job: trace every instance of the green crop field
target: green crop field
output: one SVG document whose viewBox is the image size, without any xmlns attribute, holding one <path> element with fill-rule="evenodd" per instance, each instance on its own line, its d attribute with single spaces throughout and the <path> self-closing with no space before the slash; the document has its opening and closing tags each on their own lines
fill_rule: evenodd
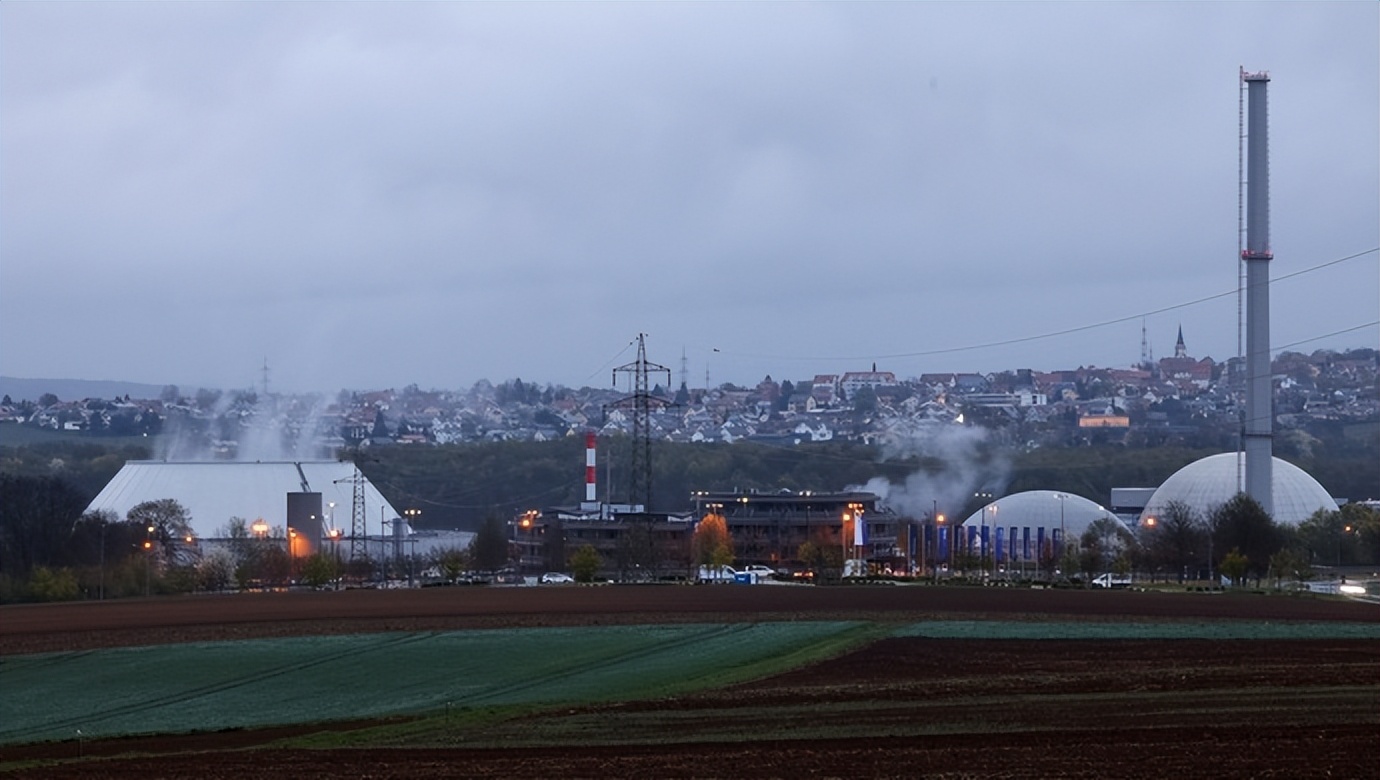
<svg viewBox="0 0 1380 780">
<path fill-rule="evenodd" d="M 1303 639 L 1380 639 L 1380 624 L 1364 623 L 1323 622 L 1193 621 L 1150 623 L 978 621 L 931 621 L 898 628 L 892 635 L 949 639 L 1032 639 L 1055 640 L 1149 639 L 1264 640 Z"/>
<path fill-rule="evenodd" d="M 79 729 L 85 738 L 140 734 L 176 733 L 530 706 L 626 700 L 683 693 L 774 674 L 884 636 L 972 639 L 1380 639 L 1380 625 L 1345 623 L 1271 623 L 1250 621 L 1137 623 L 980 621 L 930 621 L 905 625 L 877 625 L 861 622 L 822 622 L 550 628 L 332 636 L 173 645 L 0 657 L 0 744 L 73 739 Z"/>
<path fill-rule="evenodd" d="M 358 635 L 157 646 L 0 658 L 0 744 L 71 739 L 79 729 L 84 737 L 200 731 L 411 714 L 439 710 L 541 703 L 608 701 L 671 694 L 768 674 L 849 646 L 871 632 L 867 625 L 840 621 L 756 624 L 593 627 Z"/>
</svg>

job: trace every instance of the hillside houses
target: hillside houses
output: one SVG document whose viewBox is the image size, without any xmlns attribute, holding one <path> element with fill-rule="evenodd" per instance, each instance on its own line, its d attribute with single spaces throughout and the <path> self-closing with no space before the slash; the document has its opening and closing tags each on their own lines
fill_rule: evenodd
<svg viewBox="0 0 1380 780">
<path fill-rule="evenodd" d="M 1112 369 L 1089 366 L 1046 372 L 1023 369 L 993 373 L 929 373 L 909 379 L 878 369 L 816 374 L 807 379 L 778 382 L 768 375 L 751 387 L 728 385 L 664 393 L 648 424 L 656 440 L 698 443 L 754 442 L 783 446 L 843 440 L 877 443 L 925 435 L 937 426 L 979 425 L 1026 446 L 1075 444 L 1108 441 L 1142 447 L 1179 440 L 1210 443 L 1235 432 L 1240 408 L 1239 391 L 1231 386 L 1234 360 L 1220 365 L 1182 351 L 1151 366 Z M 513 380 L 496 385 L 482 380 L 466 391 L 379 390 L 341 393 L 332 399 L 305 395 L 260 398 L 251 392 L 199 391 L 196 396 L 153 399 L 10 400 L 0 404 L 0 424 L 27 425 L 80 435 L 141 435 L 173 429 L 188 446 L 172 455 L 245 458 L 247 441 L 257 453 L 267 445 L 302 456 L 331 454 L 344 447 L 449 445 L 485 441 L 549 441 L 594 428 L 606 435 L 632 434 L 632 414 L 617 389 L 544 386 Z M 1363 349 L 1346 352 L 1282 353 L 1275 361 L 1276 413 L 1281 429 L 1380 422 L 1377 350 Z"/>
</svg>

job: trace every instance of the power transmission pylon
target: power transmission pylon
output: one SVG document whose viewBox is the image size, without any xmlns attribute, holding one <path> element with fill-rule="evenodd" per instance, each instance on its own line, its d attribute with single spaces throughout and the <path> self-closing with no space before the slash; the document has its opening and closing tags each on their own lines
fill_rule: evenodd
<svg viewBox="0 0 1380 780">
<path fill-rule="evenodd" d="M 350 477 L 335 481 L 338 483 L 347 481 L 352 484 L 351 539 L 350 561 L 364 560 L 368 557 L 366 517 L 365 512 L 364 479 L 358 464 L 360 455 L 357 448 L 352 459 L 354 468 L 353 473 Z"/>
<path fill-rule="evenodd" d="M 641 504 L 644 511 L 651 511 L 652 470 L 650 452 L 650 412 L 652 407 L 667 408 L 676 405 L 666 399 L 654 396 L 648 391 L 649 373 L 665 374 L 668 387 L 671 380 L 670 368 L 648 362 L 645 353 L 645 334 L 639 333 L 637 361 L 613 369 L 613 381 L 616 387 L 619 372 L 633 375 L 633 393 L 609 405 L 615 408 L 632 408 L 634 417 L 631 468 L 629 482 L 629 504 Z"/>
</svg>

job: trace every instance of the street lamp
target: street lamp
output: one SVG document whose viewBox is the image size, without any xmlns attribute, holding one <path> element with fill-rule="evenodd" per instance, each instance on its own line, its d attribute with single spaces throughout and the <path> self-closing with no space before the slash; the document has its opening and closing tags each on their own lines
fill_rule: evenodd
<svg viewBox="0 0 1380 780">
<path fill-rule="evenodd" d="M 847 525 L 850 521 L 854 523 L 852 543 L 854 559 L 860 554 L 858 550 L 863 541 L 863 521 L 864 508 L 862 504 L 857 502 L 850 502 L 847 507 L 842 517 L 843 521 L 840 534 L 844 568 L 842 573 L 847 574 L 849 559 L 848 550 L 849 544 L 847 532 Z"/>
<path fill-rule="evenodd" d="M 852 521 L 852 516 L 849 510 L 845 510 L 842 516 L 840 531 L 841 559 L 841 566 L 840 577 L 846 570 L 848 557 L 848 523 Z"/>
<path fill-rule="evenodd" d="M 403 511 L 405 521 L 400 525 L 394 525 L 395 537 L 394 542 L 396 559 L 400 566 L 404 556 L 405 546 L 409 540 L 407 533 L 421 515 L 422 510 L 415 508 L 408 508 Z M 408 555 L 408 572 L 409 587 L 412 583 L 412 556 Z"/>
<path fill-rule="evenodd" d="M 100 600 L 104 600 L 104 584 L 105 562 L 106 532 L 108 524 L 104 516 L 100 516 L 101 530 L 100 565 L 100 586 L 99 588 Z"/>
<path fill-rule="evenodd" d="M 327 533 L 332 542 L 335 563 L 334 576 L 337 591 L 340 586 L 340 579 L 341 575 L 340 568 L 340 557 L 339 544 L 342 534 L 340 529 L 332 527 Z"/>
<path fill-rule="evenodd" d="M 1354 528 L 1350 525 L 1345 525 L 1337 538 L 1337 550 L 1336 565 L 1341 566 L 1342 549 L 1343 541 L 1346 535 L 1351 533 Z"/>
<path fill-rule="evenodd" d="M 519 545 L 519 552 L 518 567 L 520 572 L 525 570 L 524 561 L 529 557 L 536 557 L 533 549 L 533 531 L 535 520 L 539 514 L 538 510 L 527 510 L 520 519 L 519 524 L 522 538 L 518 539 Z"/>
<path fill-rule="evenodd" d="M 935 559 L 933 569 L 934 578 L 936 584 L 938 583 L 939 567 L 939 561 L 941 549 L 939 540 L 944 534 L 942 533 L 944 524 L 946 520 L 944 515 L 935 513 L 934 517 L 935 521 L 935 540 L 934 551 Z M 946 560 L 948 555 L 945 555 Z"/>
<path fill-rule="evenodd" d="M 1156 517 L 1148 516 L 1141 525 L 1141 530 L 1146 533 L 1152 533 L 1157 525 Z M 1152 583 L 1157 581 L 1157 576 L 1161 568 L 1154 558 L 1151 558 L 1149 562 L 1151 578 Z M 1139 538 L 1138 541 L 1143 551 L 1148 546 L 1146 538 Z"/>
<path fill-rule="evenodd" d="M 150 595 L 151 587 L 151 561 L 153 553 L 152 535 L 155 530 L 154 526 L 151 525 L 147 527 L 147 535 L 143 545 L 145 552 L 146 576 L 146 583 L 145 594 L 147 598 Z"/>
<path fill-rule="evenodd" d="M 1057 493 L 1056 496 L 1060 502 L 1060 540 L 1056 554 L 1058 558 L 1062 561 L 1064 548 L 1066 544 L 1065 508 L 1068 495 L 1064 493 Z"/>
<path fill-rule="evenodd" d="M 289 579 L 295 580 L 297 573 L 298 541 L 298 534 L 295 528 L 289 527 L 287 530 L 288 540 L 289 566 Z M 290 580 L 289 584 L 294 584 Z"/>
<path fill-rule="evenodd" d="M 992 551 L 993 566 L 994 574 L 997 567 L 998 559 L 998 555 L 996 541 L 1000 533 L 998 525 L 999 520 L 997 516 L 1000 507 L 994 503 L 991 508 L 993 516 L 992 523 L 993 526 L 991 535 L 992 539 L 991 547 Z"/>
</svg>

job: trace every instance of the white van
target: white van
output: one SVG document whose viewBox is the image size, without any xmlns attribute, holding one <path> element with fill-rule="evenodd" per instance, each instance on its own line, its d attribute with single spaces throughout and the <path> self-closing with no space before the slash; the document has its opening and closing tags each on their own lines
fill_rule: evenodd
<svg viewBox="0 0 1380 780">
<path fill-rule="evenodd" d="M 1125 588 L 1131 586 L 1132 580 L 1131 575 L 1109 573 L 1105 573 L 1092 580 L 1092 587 L 1097 588 Z"/>
<path fill-rule="evenodd" d="M 714 567 L 712 566 L 701 566 L 698 570 L 696 580 L 698 582 L 721 583 L 732 583 L 737 573 L 733 567 L 729 566 Z"/>
</svg>

